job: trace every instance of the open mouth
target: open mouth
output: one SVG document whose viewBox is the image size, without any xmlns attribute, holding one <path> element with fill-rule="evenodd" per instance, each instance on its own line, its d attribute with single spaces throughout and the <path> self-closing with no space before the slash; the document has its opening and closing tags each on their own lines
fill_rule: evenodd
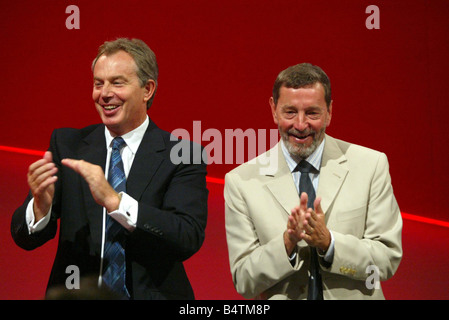
<svg viewBox="0 0 449 320">
<path fill-rule="evenodd" d="M 310 135 L 311 137 L 311 134 L 307 135 L 297 135 L 291 134 L 292 137 L 293 135 L 293 137 L 298 139 L 303 140 L 309 137 Z"/>
<path fill-rule="evenodd" d="M 288 131 L 289 136 L 290 136 L 297 140 L 301 140 L 301 141 L 305 140 L 310 137 L 311 138 L 313 139 L 314 133 L 312 132 L 304 132 L 306 133 L 298 132 L 294 132 L 290 131 L 289 133 Z"/>
<path fill-rule="evenodd" d="M 119 105 L 103 105 L 102 107 L 107 111 L 111 111 L 116 109 L 121 106 Z"/>
</svg>

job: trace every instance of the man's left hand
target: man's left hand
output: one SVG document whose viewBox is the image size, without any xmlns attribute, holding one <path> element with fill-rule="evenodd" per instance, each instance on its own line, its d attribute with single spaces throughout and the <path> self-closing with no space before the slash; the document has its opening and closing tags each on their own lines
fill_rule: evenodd
<svg viewBox="0 0 449 320">
<path fill-rule="evenodd" d="M 318 197 L 314 202 L 315 210 L 308 208 L 306 213 L 302 222 L 304 231 L 303 239 L 311 246 L 318 248 L 322 252 L 326 252 L 329 247 L 331 241 L 331 237 L 330 232 L 326 226 L 325 221 L 325 216 L 323 211 L 321 207 L 321 198 Z"/>
<path fill-rule="evenodd" d="M 295 232 L 296 236 L 301 240 L 305 240 L 310 246 L 318 248 L 322 252 L 326 252 L 331 242 L 331 237 L 330 232 L 327 228 L 325 222 L 325 216 L 321 206 L 321 198 L 319 197 L 315 199 L 314 204 L 315 210 L 301 206 L 297 206 L 292 209 L 292 213 L 289 219 L 289 225 L 294 226 L 300 226 L 292 229 L 291 233 Z M 307 203 L 308 198 L 306 193 L 301 193 L 301 201 Z"/>
</svg>

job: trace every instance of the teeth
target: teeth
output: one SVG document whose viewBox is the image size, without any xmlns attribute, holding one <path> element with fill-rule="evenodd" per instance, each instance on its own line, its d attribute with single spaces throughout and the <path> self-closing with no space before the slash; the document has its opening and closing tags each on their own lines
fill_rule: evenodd
<svg viewBox="0 0 449 320">
<path fill-rule="evenodd" d="M 118 107 L 118 105 L 106 105 L 108 106 L 103 106 L 105 110 L 112 110 Z"/>
<path fill-rule="evenodd" d="M 304 136 L 292 135 L 295 137 L 299 139 L 304 139 L 308 137 L 308 135 Z"/>
</svg>

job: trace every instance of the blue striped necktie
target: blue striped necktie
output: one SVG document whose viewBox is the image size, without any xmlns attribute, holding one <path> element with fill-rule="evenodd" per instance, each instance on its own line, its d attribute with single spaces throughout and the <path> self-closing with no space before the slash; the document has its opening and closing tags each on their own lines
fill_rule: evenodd
<svg viewBox="0 0 449 320">
<path fill-rule="evenodd" d="M 323 300 L 323 295 L 322 282 L 319 265 L 317 253 L 315 247 L 310 247 L 311 258 L 310 261 L 310 270 L 308 288 L 308 300 Z M 306 192 L 308 196 L 308 202 L 307 207 L 314 209 L 314 201 L 316 197 L 315 191 L 312 182 L 310 178 L 309 173 L 316 169 L 308 162 L 303 159 L 294 170 L 302 172 L 300 176 L 299 191 L 300 196 L 302 192 Z"/>
<path fill-rule="evenodd" d="M 102 277 L 105 284 L 114 291 L 127 298 L 129 298 L 129 294 L 126 285 L 126 265 L 124 245 L 125 239 L 125 229 L 117 221 L 106 214 L 106 238 L 104 252 L 105 269 Z M 108 181 L 116 192 L 126 192 L 126 177 L 124 171 L 122 159 L 120 153 L 120 151 L 126 144 L 122 137 L 116 137 L 113 141 L 108 177 Z"/>
</svg>

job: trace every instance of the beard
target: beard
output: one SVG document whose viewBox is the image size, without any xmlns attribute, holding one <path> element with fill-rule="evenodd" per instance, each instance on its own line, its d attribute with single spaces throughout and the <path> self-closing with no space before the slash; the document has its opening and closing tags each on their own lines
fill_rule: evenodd
<svg viewBox="0 0 449 320">
<path fill-rule="evenodd" d="M 316 131 L 312 129 L 303 131 L 299 131 L 293 128 L 287 131 L 287 132 L 282 130 L 278 127 L 280 134 L 285 146 L 290 154 L 291 154 L 293 158 L 305 159 L 309 157 L 316 149 L 320 145 L 324 138 L 325 134 L 326 127 L 324 126 L 320 131 Z M 313 140 L 311 145 L 307 147 L 302 144 L 296 144 L 289 141 L 289 135 L 302 136 L 312 135 Z"/>
</svg>

